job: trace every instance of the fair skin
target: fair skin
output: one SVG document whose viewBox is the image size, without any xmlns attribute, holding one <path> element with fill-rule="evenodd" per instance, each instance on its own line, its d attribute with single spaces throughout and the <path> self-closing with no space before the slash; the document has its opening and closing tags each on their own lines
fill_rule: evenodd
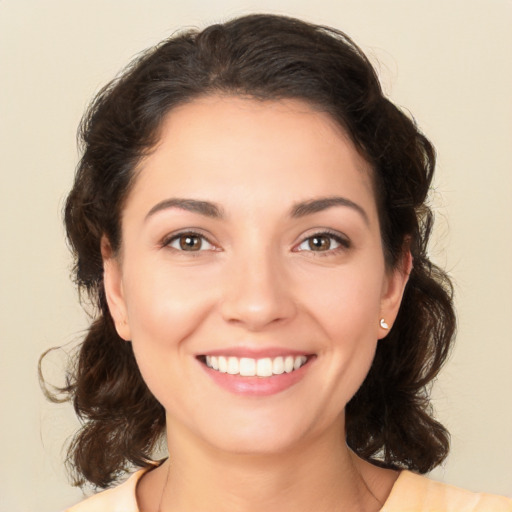
<svg viewBox="0 0 512 512">
<path fill-rule="evenodd" d="M 136 494 L 142 511 L 197 511 L 208 510 L 223 511 L 380 510 L 398 474 L 372 466 L 355 456 L 344 443 L 344 407 L 365 379 L 378 343 L 388 332 L 378 324 L 381 317 L 391 326 L 396 317 L 410 266 L 410 255 L 399 269 L 389 270 L 385 264 L 370 168 L 340 128 L 326 115 L 297 100 L 259 102 L 245 98 L 212 96 L 197 99 L 170 112 L 163 123 L 159 145 L 143 161 L 122 215 L 122 246 L 119 254 L 113 255 L 105 238 L 103 245 L 107 299 L 120 337 L 131 341 L 142 374 L 150 389 L 166 409 L 168 445 L 172 460 L 142 477 Z M 212 365 L 231 359 L 231 375 L 207 366 Z M 239 375 L 243 371 L 254 372 L 260 363 L 271 375 Z M 287 359 L 297 366 L 282 370 Z"/>
</svg>

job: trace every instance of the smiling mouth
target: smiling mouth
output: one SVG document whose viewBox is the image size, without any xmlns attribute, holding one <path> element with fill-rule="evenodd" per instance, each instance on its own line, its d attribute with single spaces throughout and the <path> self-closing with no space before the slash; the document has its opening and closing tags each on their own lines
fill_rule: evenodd
<svg viewBox="0 0 512 512">
<path fill-rule="evenodd" d="M 307 363 L 309 358 L 305 355 L 295 356 L 280 356 L 273 358 L 268 357 L 259 359 L 244 357 L 220 356 L 206 355 L 198 358 L 209 368 L 220 373 L 224 373 L 232 375 L 238 375 L 244 377 L 270 377 L 287 373 L 291 373 L 299 369 Z"/>
</svg>

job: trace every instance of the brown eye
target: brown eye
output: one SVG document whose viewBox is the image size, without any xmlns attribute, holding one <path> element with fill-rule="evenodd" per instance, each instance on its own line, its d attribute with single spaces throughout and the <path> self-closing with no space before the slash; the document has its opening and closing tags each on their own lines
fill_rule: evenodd
<svg viewBox="0 0 512 512">
<path fill-rule="evenodd" d="M 331 243 L 332 237 L 325 235 L 316 235 L 308 239 L 308 245 L 310 250 L 315 251 L 326 251 L 331 249 Z"/>
<path fill-rule="evenodd" d="M 349 240 L 341 235 L 328 232 L 321 232 L 304 239 L 295 249 L 299 252 L 307 251 L 305 252 L 332 253 L 345 249 L 349 249 L 351 245 Z"/>
<path fill-rule="evenodd" d="M 201 249 L 202 245 L 202 240 L 199 236 L 190 234 L 186 234 L 179 237 L 179 245 L 181 250 L 188 251 L 196 251 Z"/>
<path fill-rule="evenodd" d="M 178 251 L 189 252 L 198 252 L 206 250 L 214 250 L 214 246 L 203 236 L 199 234 L 190 232 L 174 235 L 169 241 L 163 244 Z"/>
</svg>

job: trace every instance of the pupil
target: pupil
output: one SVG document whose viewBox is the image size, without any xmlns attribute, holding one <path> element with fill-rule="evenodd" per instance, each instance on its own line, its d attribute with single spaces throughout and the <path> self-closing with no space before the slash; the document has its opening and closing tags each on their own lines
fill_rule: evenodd
<svg viewBox="0 0 512 512">
<path fill-rule="evenodd" d="M 311 238 L 309 244 L 311 249 L 316 251 L 321 250 L 325 250 L 329 249 L 330 245 L 330 242 L 328 238 L 324 236 L 316 236 Z"/>
<path fill-rule="evenodd" d="M 195 250 L 199 249 L 201 245 L 201 241 L 199 237 L 191 235 L 185 235 L 180 238 L 180 245 L 181 249 L 186 250 Z"/>
</svg>

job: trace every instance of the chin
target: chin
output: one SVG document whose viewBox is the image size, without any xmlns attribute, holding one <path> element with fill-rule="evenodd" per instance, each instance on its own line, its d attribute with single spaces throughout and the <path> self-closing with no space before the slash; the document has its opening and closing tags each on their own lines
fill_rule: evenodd
<svg viewBox="0 0 512 512">
<path fill-rule="evenodd" d="M 332 429 L 336 431 L 336 435 L 343 431 L 343 422 L 342 415 L 332 418 L 324 417 L 321 422 L 317 416 L 301 409 L 299 412 L 282 408 L 278 412 L 271 408 L 270 410 L 232 411 L 232 415 L 227 411 L 209 418 L 196 418 L 196 422 L 187 426 L 195 438 L 201 440 L 213 449 L 228 454 L 252 456 L 265 456 L 282 455 L 302 448 L 316 438 L 320 438 L 326 432 Z"/>
<path fill-rule="evenodd" d="M 298 447 L 305 438 L 296 432 L 282 429 L 259 427 L 254 428 L 243 432 L 237 432 L 236 435 L 225 435 L 216 437 L 210 436 L 210 444 L 223 452 L 237 455 L 252 456 L 268 456 L 281 455 Z"/>
</svg>

